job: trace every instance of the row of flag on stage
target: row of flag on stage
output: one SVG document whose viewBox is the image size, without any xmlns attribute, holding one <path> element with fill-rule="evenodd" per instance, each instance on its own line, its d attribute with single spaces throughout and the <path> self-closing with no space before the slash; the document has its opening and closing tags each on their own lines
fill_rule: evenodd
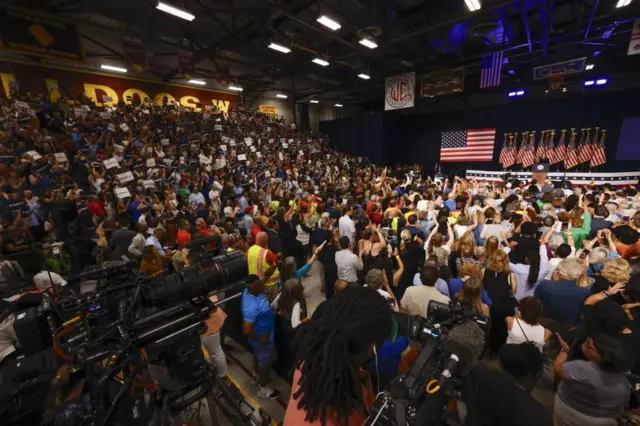
<svg viewBox="0 0 640 426">
<path fill-rule="evenodd" d="M 580 130 L 580 137 L 577 141 L 578 132 L 572 127 L 567 144 L 567 130 L 563 129 L 556 146 L 555 140 L 556 134 L 555 130 L 542 130 L 538 144 L 536 148 L 536 131 L 521 133 L 521 140 L 520 147 L 517 146 L 518 133 L 512 134 L 504 134 L 504 141 L 499 157 L 499 162 L 505 169 L 519 164 L 524 168 L 530 167 L 534 164 L 545 160 L 549 161 L 550 165 L 564 163 L 565 169 L 571 169 L 581 164 L 588 163 L 590 167 L 596 167 L 606 163 L 605 141 L 607 130 L 596 127 L 594 132 L 591 128 L 584 128 Z"/>
</svg>

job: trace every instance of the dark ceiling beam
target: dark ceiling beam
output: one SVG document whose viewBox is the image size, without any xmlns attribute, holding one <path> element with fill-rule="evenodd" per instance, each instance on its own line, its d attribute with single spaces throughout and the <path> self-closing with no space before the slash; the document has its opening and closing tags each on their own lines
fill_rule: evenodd
<svg viewBox="0 0 640 426">
<path fill-rule="evenodd" d="M 510 43 L 513 43 L 514 40 L 513 35 L 513 30 L 510 21 L 507 16 L 507 10 L 508 6 L 505 6 L 500 9 L 500 22 L 502 23 L 503 29 L 503 30 L 507 37 Z M 504 34 L 503 35 L 503 42 L 504 40 Z"/>
<path fill-rule="evenodd" d="M 124 54 L 119 52 L 108 46 L 88 36 L 83 34 L 81 37 L 86 40 L 113 54 L 113 55 L 118 57 L 122 60 L 124 58 Z"/>
<path fill-rule="evenodd" d="M 600 0 L 593 0 L 593 4 L 588 23 L 584 33 L 584 37 L 585 41 L 588 38 L 591 26 L 598 7 L 599 1 Z"/>
<path fill-rule="evenodd" d="M 520 9 L 521 17 L 527 41 L 529 52 L 533 52 L 533 44 L 532 39 L 531 32 L 528 20 L 528 16 L 525 2 L 520 2 Z"/>
<path fill-rule="evenodd" d="M 550 0 L 541 0 L 541 12 L 540 16 L 543 29 L 542 39 L 543 51 L 543 58 L 546 62 L 548 55 L 548 49 L 549 27 L 549 20 L 547 4 Z"/>
</svg>

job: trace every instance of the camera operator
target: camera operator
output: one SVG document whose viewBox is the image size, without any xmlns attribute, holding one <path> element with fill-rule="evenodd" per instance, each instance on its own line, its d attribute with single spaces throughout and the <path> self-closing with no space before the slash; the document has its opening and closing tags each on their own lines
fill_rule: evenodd
<svg viewBox="0 0 640 426">
<path fill-rule="evenodd" d="M 284 419 L 284 426 L 322 425 L 326 426 L 343 425 L 362 425 L 367 416 L 374 397 L 369 378 L 363 369 L 375 356 L 392 330 L 392 312 L 384 298 L 376 290 L 356 287 L 346 289 L 336 294 L 316 311 L 303 338 L 294 375 L 291 396 Z"/>
</svg>

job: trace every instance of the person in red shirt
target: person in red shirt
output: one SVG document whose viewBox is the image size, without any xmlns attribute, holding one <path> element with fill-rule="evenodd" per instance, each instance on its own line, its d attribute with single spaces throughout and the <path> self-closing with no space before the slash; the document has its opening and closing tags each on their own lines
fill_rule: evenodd
<svg viewBox="0 0 640 426">
<path fill-rule="evenodd" d="M 192 236 L 190 232 L 190 223 L 184 219 L 181 223 L 180 228 L 177 234 L 177 238 L 178 248 L 180 249 L 184 248 L 185 244 L 192 240 Z"/>
<path fill-rule="evenodd" d="M 254 224 L 251 228 L 251 236 L 252 244 L 256 244 L 256 238 L 258 234 L 259 233 L 263 231 L 263 227 L 265 223 L 263 216 L 259 216 L 254 219 Z"/>
<path fill-rule="evenodd" d="M 290 400 L 284 417 L 284 426 L 334 426 L 363 425 L 375 398 L 368 377 L 363 368 L 380 350 L 385 340 L 392 335 L 392 312 L 386 301 L 377 291 L 367 287 L 350 287 L 338 293 L 318 306 L 300 345 L 299 358 L 294 375 Z"/>
<path fill-rule="evenodd" d="M 93 195 L 87 205 L 88 209 L 92 215 L 92 216 L 97 217 L 104 218 L 106 215 L 104 204 L 97 196 Z"/>
</svg>

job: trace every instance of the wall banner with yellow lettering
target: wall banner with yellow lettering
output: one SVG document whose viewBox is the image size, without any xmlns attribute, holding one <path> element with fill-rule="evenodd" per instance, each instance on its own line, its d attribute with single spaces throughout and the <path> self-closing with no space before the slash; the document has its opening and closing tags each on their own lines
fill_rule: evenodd
<svg viewBox="0 0 640 426">
<path fill-rule="evenodd" d="M 118 77 L 100 73 L 39 65 L 29 65 L 22 63 L 0 61 L 0 76 L 2 84 L 0 88 L 0 97 L 10 96 L 12 88 L 16 86 L 13 82 L 17 82 L 21 93 L 29 92 L 47 94 L 54 87 L 70 99 L 79 100 L 84 95 L 90 98 L 98 106 L 111 106 L 120 102 L 161 106 L 176 103 L 190 110 L 209 112 L 220 111 L 226 113 L 230 107 L 240 102 L 240 95 L 176 84 L 169 84 L 134 78 Z"/>
<path fill-rule="evenodd" d="M 15 11 L 0 9 L 0 50 L 11 53 L 63 61 L 86 63 L 85 54 L 78 31 L 76 26 L 47 19 Z"/>
<path fill-rule="evenodd" d="M 261 114 L 276 115 L 277 113 L 277 109 L 275 106 L 267 105 L 259 105 L 258 108 L 258 112 L 263 113 Z"/>
</svg>

